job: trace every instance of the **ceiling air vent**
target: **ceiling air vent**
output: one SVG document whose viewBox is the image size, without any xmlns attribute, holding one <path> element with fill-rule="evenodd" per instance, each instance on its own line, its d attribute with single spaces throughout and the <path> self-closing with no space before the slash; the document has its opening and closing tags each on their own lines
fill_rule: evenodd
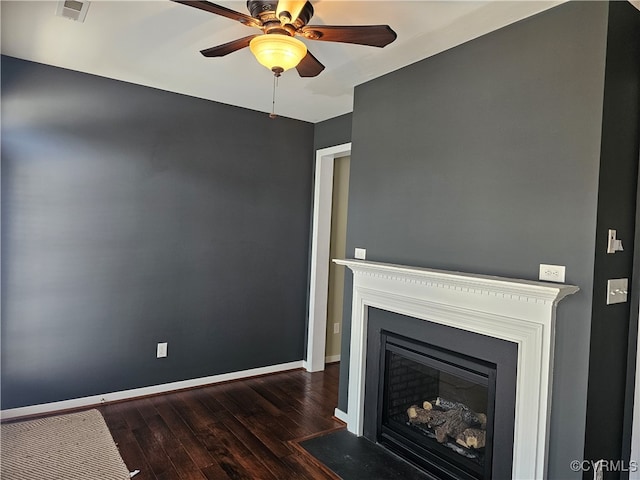
<svg viewBox="0 0 640 480">
<path fill-rule="evenodd" d="M 89 1 L 73 0 L 60 0 L 57 6 L 56 15 L 72 20 L 80 22 L 84 22 L 90 2 Z"/>
</svg>

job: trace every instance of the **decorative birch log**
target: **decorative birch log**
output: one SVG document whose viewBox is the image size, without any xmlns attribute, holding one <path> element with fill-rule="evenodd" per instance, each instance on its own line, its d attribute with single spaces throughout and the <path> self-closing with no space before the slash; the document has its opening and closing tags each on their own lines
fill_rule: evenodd
<svg viewBox="0 0 640 480">
<path fill-rule="evenodd" d="M 439 397 L 431 402 L 427 401 L 423 402 L 423 407 L 413 405 L 406 410 L 410 423 L 417 424 L 423 424 L 432 429 L 438 442 L 443 443 L 450 437 L 459 444 L 468 448 L 484 448 L 486 440 L 486 415 L 482 413 L 476 413 L 463 403 L 450 401 Z"/>
<path fill-rule="evenodd" d="M 427 410 L 413 404 L 407 411 L 410 423 L 425 424 L 429 427 L 432 428 L 445 422 L 446 420 L 445 412 L 440 410 Z"/>
<path fill-rule="evenodd" d="M 486 431 L 481 429 L 471 428 L 466 429 L 456 437 L 456 442 L 461 445 L 470 448 L 478 449 L 484 447 L 486 443 Z"/>
<path fill-rule="evenodd" d="M 471 426 L 465 419 L 464 411 L 459 409 L 455 409 L 444 411 L 435 409 L 429 410 L 413 405 L 407 411 L 410 423 L 421 424 L 426 424 L 429 428 L 433 428 L 438 442 L 443 443 L 447 441 L 448 437 L 457 438 L 456 437 Z"/>
<path fill-rule="evenodd" d="M 448 437 L 452 437 L 454 439 L 461 433 L 471 426 L 469 424 L 465 419 L 464 411 L 459 409 L 453 409 L 444 412 L 446 418 L 445 422 L 440 425 L 436 426 L 434 430 L 439 443 L 443 443 L 447 441 Z"/>
<path fill-rule="evenodd" d="M 438 396 L 433 403 L 437 406 L 446 411 L 453 410 L 461 410 L 465 421 L 470 425 L 480 425 L 484 428 L 486 428 L 486 424 L 487 418 L 485 414 L 478 414 L 474 412 L 465 404 L 448 400 Z"/>
</svg>

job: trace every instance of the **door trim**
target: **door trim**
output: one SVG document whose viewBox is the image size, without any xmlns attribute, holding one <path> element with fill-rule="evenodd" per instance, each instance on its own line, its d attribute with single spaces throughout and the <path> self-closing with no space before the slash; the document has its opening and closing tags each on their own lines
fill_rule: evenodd
<svg viewBox="0 0 640 480">
<path fill-rule="evenodd" d="M 330 251 L 331 215 L 332 205 L 334 159 L 351 155 L 351 142 L 317 150 L 316 155 L 315 180 L 313 206 L 313 218 L 311 252 L 307 346 L 305 367 L 309 372 L 324 371 L 325 361 L 327 310 Z"/>
</svg>

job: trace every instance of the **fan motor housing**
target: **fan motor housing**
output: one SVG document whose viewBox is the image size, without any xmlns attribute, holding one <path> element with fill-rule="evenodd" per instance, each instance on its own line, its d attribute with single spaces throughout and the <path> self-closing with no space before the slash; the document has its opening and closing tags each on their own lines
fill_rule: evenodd
<svg viewBox="0 0 640 480">
<path fill-rule="evenodd" d="M 265 24 L 271 22 L 279 22 L 279 20 L 276 16 L 276 10 L 278 5 L 278 1 L 258 0 L 247 0 L 247 7 L 252 17 L 259 19 Z M 306 25 L 313 15 L 314 13 L 313 7 L 311 3 L 307 1 L 300 13 L 298 17 L 293 24 L 296 29 Z"/>
</svg>

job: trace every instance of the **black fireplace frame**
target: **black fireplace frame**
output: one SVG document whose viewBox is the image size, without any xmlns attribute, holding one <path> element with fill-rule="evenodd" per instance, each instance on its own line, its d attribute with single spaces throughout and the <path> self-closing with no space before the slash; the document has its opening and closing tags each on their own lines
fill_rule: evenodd
<svg viewBox="0 0 640 480">
<path fill-rule="evenodd" d="M 378 405 L 383 407 L 377 409 L 377 441 L 391 450 L 428 471 L 439 474 L 438 478 L 461 480 L 485 480 L 491 478 L 492 464 L 496 369 L 494 364 L 410 338 L 383 330 L 380 334 L 381 340 L 379 372 L 383 372 L 383 378 L 378 387 Z M 388 365 L 391 352 L 409 360 L 441 371 L 459 376 L 487 388 L 487 434 L 486 446 L 484 450 L 484 467 L 476 465 L 447 448 L 433 442 L 425 449 L 423 438 L 408 427 L 390 425 L 386 416 L 387 409 L 385 406 L 389 372 Z"/>
<path fill-rule="evenodd" d="M 495 410 L 493 426 L 493 449 L 491 461 L 491 475 L 487 478 L 512 478 L 513 464 L 516 388 L 516 381 L 518 358 L 518 344 L 513 342 L 476 333 L 414 317 L 369 306 L 368 310 L 364 407 L 363 436 L 372 442 L 379 443 L 378 432 L 378 413 L 381 409 L 379 394 L 384 370 L 380 370 L 380 356 L 382 349 L 382 331 L 388 333 L 426 343 L 446 351 L 464 352 L 475 361 L 485 362 L 495 366 Z M 448 478 L 441 474 L 429 471 L 411 458 L 406 458 L 435 479 Z"/>
</svg>

